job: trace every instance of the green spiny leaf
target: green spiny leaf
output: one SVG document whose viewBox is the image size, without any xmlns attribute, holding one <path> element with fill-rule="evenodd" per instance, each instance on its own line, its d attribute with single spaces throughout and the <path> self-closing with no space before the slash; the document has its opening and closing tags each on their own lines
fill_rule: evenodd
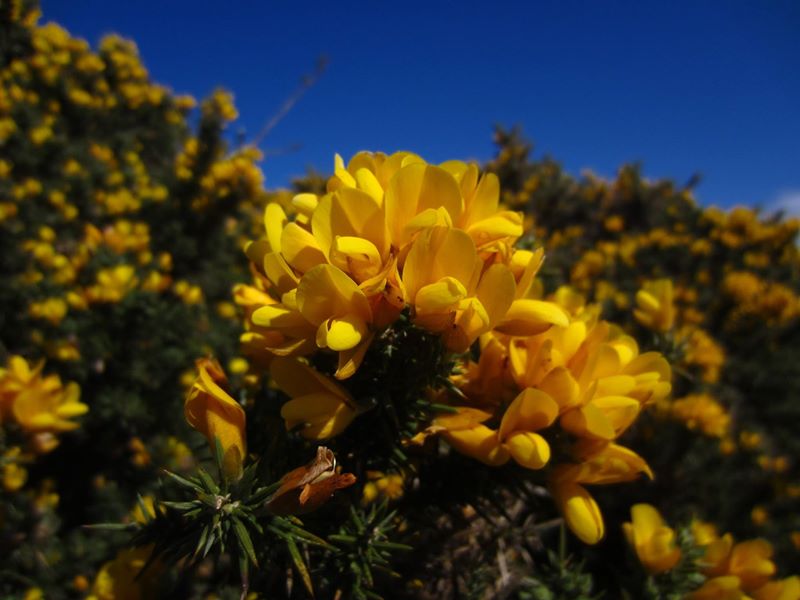
<svg viewBox="0 0 800 600">
<path fill-rule="evenodd" d="M 289 537 L 286 540 L 288 550 L 295 566 L 300 575 L 306 589 L 311 596 L 314 597 L 314 592 L 310 574 L 305 563 L 293 538 Z"/>
<path fill-rule="evenodd" d="M 258 566 L 258 562 L 252 542 L 251 538 L 245 526 L 237 516 L 233 515 L 232 518 L 234 532 L 236 536 L 240 546 L 248 558 L 254 565 Z"/>
</svg>

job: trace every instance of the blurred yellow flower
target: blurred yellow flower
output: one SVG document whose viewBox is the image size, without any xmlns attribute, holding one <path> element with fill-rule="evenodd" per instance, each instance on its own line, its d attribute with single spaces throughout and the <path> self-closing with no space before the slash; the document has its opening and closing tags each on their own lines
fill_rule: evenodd
<svg viewBox="0 0 800 600">
<path fill-rule="evenodd" d="M 671 414 L 676 418 L 684 422 L 689 429 L 698 429 L 708 436 L 723 438 L 728 436 L 731 418 L 724 407 L 708 394 L 694 394 L 675 400 L 671 404 Z"/>
<path fill-rule="evenodd" d="M 658 332 L 666 332 L 672 329 L 675 319 L 675 309 L 673 301 L 673 288 L 672 281 L 667 279 L 660 279 L 645 282 L 642 288 L 636 294 L 635 298 L 637 305 L 633 312 L 637 321 L 644 326 Z"/>
<path fill-rule="evenodd" d="M 636 504 L 631 509 L 632 523 L 624 523 L 623 528 L 628 542 L 634 549 L 638 557 L 649 573 L 654 574 L 662 573 L 673 569 L 681 559 L 681 552 L 676 543 L 674 530 L 666 525 L 658 511 L 652 506 L 648 504 Z"/>
<path fill-rule="evenodd" d="M 88 600 L 143 600 L 156 597 L 159 578 L 164 569 L 163 565 L 157 561 L 150 565 L 146 571 L 142 571 L 152 552 L 153 546 L 143 546 L 132 549 L 121 550 L 112 561 L 106 562 L 96 574 Z"/>
<path fill-rule="evenodd" d="M 76 429 L 79 425 L 71 419 L 87 412 L 89 407 L 79 401 L 80 389 L 76 383 L 68 383 L 65 387 L 57 375 L 41 376 L 43 362 L 32 369 L 27 361 L 19 356 L 11 356 L 5 368 L 0 368 L 0 422 L 9 418 L 17 423 L 28 435 L 35 450 L 41 453 L 49 452 L 59 444 L 55 434 Z"/>
<path fill-rule="evenodd" d="M 135 268 L 131 265 L 124 264 L 111 268 L 101 269 L 97 274 L 96 279 L 97 283 L 91 286 L 86 289 L 86 297 L 88 302 L 93 303 L 113 303 L 121 301 L 129 292 L 135 288 L 138 282 L 135 272 Z"/>
</svg>

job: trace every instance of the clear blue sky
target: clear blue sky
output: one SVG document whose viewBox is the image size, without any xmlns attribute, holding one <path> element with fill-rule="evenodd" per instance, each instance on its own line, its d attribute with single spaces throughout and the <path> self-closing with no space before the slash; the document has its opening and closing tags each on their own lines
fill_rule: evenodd
<svg viewBox="0 0 800 600">
<path fill-rule="evenodd" d="M 346 2 L 306 2 L 286 0 L 124 0 L 42 0 L 45 21 L 53 20 L 95 45 L 106 32 L 116 32 L 135 40 L 153 77 L 177 91 L 201 97 L 220 84 L 234 92 L 244 134 L 254 136 L 324 53 L 330 60 L 327 71 L 264 142 L 272 150 L 302 144 L 296 152 L 268 158 L 263 165 L 269 187 L 284 185 L 308 166 L 330 171 L 334 151 L 348 156 L 359 150 L 414 150 L 431 161 L 461 158 L 487 159 L 493 154 L 492 124 L 520 124 L 534 141 L 537 155 L 550 154 L 576 175 L 585 167 L 609 176 L 624 162 L 641 160 L 646 175 L 686 181 L 694 171 L 704 175 L 697 192 L 701 201 L 725 206 L 737 203 L 770 205 L 780 199 L 800 205 L 800 1 L 607 2 Z"/>
</svg>

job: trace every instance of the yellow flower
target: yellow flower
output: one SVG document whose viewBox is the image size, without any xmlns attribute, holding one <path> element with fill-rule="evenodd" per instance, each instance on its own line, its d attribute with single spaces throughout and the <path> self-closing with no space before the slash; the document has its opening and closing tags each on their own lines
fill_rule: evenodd
<svg viewBox="0 0 800 600">
<path fill-rule="evenodd" d="M 287 430 L 300 426 L 300 434 L 307 439 L 323 440 L 337 435 L 347 427 L 356 415 L 355 404 L 349 394 L 336 383 L 300 360 L 278 357 L 271 362 L 271 375 L 276 385 L 292 398 L 281 408 L 281 415 L 285 420 Z"/>
<path fill-rule="evenodd" d="M 693 327 L 683 327 L 676 336 L 686 344 L 683 360 L 688 366 L 696 366 L 701 369 L 703 382 L 716 383 L 719 379 L 721 370 L 725 362 L 725 351 L 705 330 Z"/>
<path fill-rule="evenodd" d="M 9 359 L 6 368 L 0 368 L 0 420 L 5 419 L 10 410 L 12 402 L 21 391 L 28 387 L 34 386 L 45 363 L 41 362 L 32 368 L 24 358 L 13 354 Z"/>
<path fill-rule="evenodd" d="M 396 500 L 402 497 L 404 492 L 404 478 L 402 474 L 398 473 L 392 473 L 386 474 L 379 471 L 368 471 L 366 476 L 370 479 L 365 485 L 362 494 L 362 504 L 368 504 L 375 501 L 380 496 L 389 500 Z"/>
<path fill-rule="evenodd" d="M 695 544 L 699 546 L 706 546 L 719 538 L 716 528 L 713 524 L 697 520 L 694 520 L 691 524 L 691 529 Z"/>
<path fill-rule="evenodd" d="M 674 417 L 684 422 L 689 429 L 699 429 L 706 435 L 720 438 L 724 438 L 728 432 L 730 424 L 730 416 L 722 405 L 708 394 L 694 394 L 674 401 L 671 406 L 671 412 Z"/>
<path fill-rule="evenodd" d="M 769 519 L 769 512 L 762 506 L 755 506 L 751 511 L 751 520 L 755 525 L 759 526 L 765 524 Z"/>
<path fill-rule="evenodd" d="M 202 104 L 202 110 L 204 114 L 215 115 L 224 121 L 233 121 L 238 117 L 238 113 L 233 103 L 233 98 L 232 94 L 222 89 L 216 89 L 209 98 L 205 99 Z"/>
<path fill-rule="evenodd" d="M 76 383 L 68 383 L 65 387 L 57 375 L 41 376 L 42 363 L 33 368 L 20 356 L 11 356 L 6 369 L 0 369 L 0 419 L 11 418 L 30 436 L 34 449 L 42 454 L 56 448 L 58 442 L 54 434 L 76 429 L 79 425 L 70 419 L 88 412 L 88 406 L 79 402 L 80 388 Z"/>
<path fill-rule="evenodd" d="M 672 281 L 667 279 L 662 279 L 651 281 L 646 281 L 643 286 L 636 294 L 637 307 L 634 311 L 634 316 L 639 323 L 648 328 L 658 332 L 666 332 L 673 328 L 675 317 L 675 308 L 673 302 L 673 290 Z"/>
<path fill-rule="evenodd" d="M 140 600 L 156 597 L 159 578 L 164 569 L 163 565 L 157 561 L 150 565 L 146 571 L 141 571 L 152 553 L 153 545 L 121 550 L 112 561 L 106 562 L 98 572 L 92 585 L 91 593 L 86 600 Z"/>
<path fill-rule="evenodd" d="M 37 587 L 33 587 L 27 589 L 23 597 L 23 600 L 44 600 L 45 597 L 42 589 Z"/>
<path fill-rule="evenodd" d="M 703 573 L 709 576 L 721 576 L 728 573 L 730 553 L 734 545 L 734 541 L 731 534 L 726 534 L 722 536 L 712 539 L 706 544 L 701 544 L 704 548 L 704 554 L 700 562 Z"/>
<path fill-rule="evenodd" d="M 222 467 L 224 475 L 229 481 L 238 480 L 241 476 L 246 455 L 246 432 L 245 413 L 242 407 L 221 387 L 227 384 L 227 379 L 218 362 L 212 359 L 201 359 L 197 361 L 198 377 L 187 395 L 184 406 L 185 417 L 190 425 L 206 437 L 213 453 L 215 454 L 218 441 L 222 451 Z"/>
<path fill-rule="evenodd" d="M 392 245 L 402 253 L 417 233 L 429 227 L 440 225 L 451 227 L 460 220 L 464 209 L 464 203 L 459 186 L 452 174 L 439 167 L 425 164 L 420 158 L 410 155 L 403 159 L 403 167 L 393 175 L 385 190 L 385 203 L 386 219 Z"/>
<path fill-rule="evenodd" d="M 619 233 L 623 229 L 625 224 L 623 218 L 618 215 L 614 215 L 607 217 L 604 221 L 604 225 L 605 229 L 611 232 Z"/>
<path fill-rule="evenodd" d="M 305 274 L 298 284 L 296 299 L 298 311 L 310 324 L 316 327 L 316 342 L 318 347 L 339 351 L 351 351 L 369 338 L 369 325 L 372 319 L 372 311 L 366 296 L 354 281 L 333 265 L 320 264 L 313 268 Z"/>
<path fill-rule="evenodd" d="M 748 598 L 740 588 L 740 581 L 738 577 L 732 576 L 720 576 L 708 580 L 698 589 L 688 594 L 687 600 L 747 600 Z"/>
<path fill-rule="evenodd" d="M 520 250 L 515 251 L 511 258 L 511 268 L 515 273 L 516 287 L 513 301 L 500 321 L 495 328 L 497 332 L 517 336 L 530 336 L 542 333 L 554 326 L 565 327 L 569 325 L 570 321 L 568 312 L 556 302 L 543 300 L 539 297 L 541 289 L 536 276 L 543 263 L 544 255 L 542 249 L 532 252 Z"/>
<path fill-rule="evenodd" d="M 603 517 L 596 502 L 583 486 L 569 481 L 562 481 L 552 486 L 551 490 L 556 504 L 570 530 L 582 541 L 587 544 L 595 544 L 603 538 L 605 531 Z"/>
<path fill-rule="evenodd" d="M 623 528 L 629 544 L 634 548 L 639 559 L 649 573 L 656 574 L 668 571 L 675 567 L 681 557 L 681 552 L 675 543 L 675 532 L 665 524 L 661 516 L 655 508 L 648 504 L 636 504 L 631 509 L 632 523 L 624 523 Z"/>
<path fill-rule="evenodd" d="M 443 437 L 460 452 L 492 466 L 502 465 L 512 458 L 523 467 L 535 470 L 543 468 L 550 459 L 550 445 L 537 431 L 549 427 L 556 419 L 559 408 L 556 402 L 546 393 L 533 388 L 525 388 L 512 402 L 504 414 L 498 431 L 481 424 L 491 417 L 490 413 L 461 406 L 456 414 L 439 416 L 433 422 L 431 432 L 441 432 Z"/>
<path fill-rule="evenodd" d="M 796 576 L 792 576 L 782 580 L 770 582 L 752 592 L 753 600 L 797 600 L 800 596 L 800 577 Z"/>
<path fill-rule="evenodd" d="M 448 161 L 440 166 L 453 175 L 460 187 L 464 206 L 460 219 L 456 222 L 456 226 L 464 230 L 472 237 L 476 247 L 481 255 L 493 252 L 505 253 L 505 248 L 509 247 L 523 234 L 523 221 L 520 212 L 499 210 L 500 187 L 498 177 L 493 173 L 486 173 L 480 177 L 477 165 L 464 163 L 460 161 Z"/>
<path fill-rule="evenodd" d="M 2 465 L 2 478 L 3 488 L 8 492 L 14 492 L 20 489 L 24 485 L 27 480 L 27 470 L 20 464 L 23 457 L 21 455 L 22 452 L 20 447 L 12 447 L 6 451 L 4 455 L 0 458 L 0 465 Z"/>
<path fill-rule="evenodd" d="M 47 320 L 52 324 L 56 326 L 62 321 L 68 310 L 68 303 L 62 298 L 54 297 L 38 302 L 33 302 L 29 307 L 29 314 L 34 318 Z"/>
<path fill-rule="evenodd" d="M 63 387 L 57 376 L 50 376 L 41 380 L 41 385 L 23 390 L 15 399 L 12 406 L 12 414 L 18 423 L 26 430 L 30 432 L 61 432 L 76 429 L 78 424 L 68 419 L 85 413 L 89 410 L 86 405 L 79 402 L 80 390 L 77 384 L 70 383 Z"/>
<path fill-rule="evenodd" d="M 86 294 L 88 302 L 109 303 L 118 302 L 137 285 L 138 279 L 135 274 L 135 268 L 130 265 L 119 265 L 112 268 L 101 269 L 97 274 L 97 283 L 86 290 Z"/>
<path fill-rule="evenodd" d="M 763 586 L 776 571 L 776 566 L 770 559 L 773 553 L 772 546 L 764 539 L 755 539 L 738 543 L 732 549 L 729 561 L 729 573 L 740 578 L 742 589 L 750 591 Z"/>
<path fill-rule="evenodd" d="M 592 485 L 604 485 L 635 480 L 642 472 L 652 478 L 652 473 L 644 460 L 631 450 L 615 444 L 591 440 L 583 440 L 577 444 L 574 450 L 575 463 L 558 465 L 551 474 L 549 486 L 558 507 L 570 529 L 586 544 L 595 544 L 604 536 L 604 527 L 602 515 L 595 501 L 583 486 L 587 484 Z"/>
<path fill-rule="evenodd" d="M 199 286 L 190 284 L 187 280 L 181 280 L 174 283 L 173 290 L 176 295 L 180 297 L 185 304 L 189 305 L 200 304 L 203 300 L 203 295 L 202 290 Z"/>
<path fill-rule="evenodd" d="M 441 333 L 447 347 L 456 352 L 464 352 L 482 334 L 492 329 L 506 314 L 513 301 L 516 287 L 512 271 L 503 264 L 494 264 L 481 273 L 483 263 L 479 258 L 473 241 L 465 231 L 443 227 L 432 227 L 419 234 L 408 253 L 402 276 L 408 303 L 414 307 L 413 319 L 416 324 L 435 333 Z"/>
</svg>

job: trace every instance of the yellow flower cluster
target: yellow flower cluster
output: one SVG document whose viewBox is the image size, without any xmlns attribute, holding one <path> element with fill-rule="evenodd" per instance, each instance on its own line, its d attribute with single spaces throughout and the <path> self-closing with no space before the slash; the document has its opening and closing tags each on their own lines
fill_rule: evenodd
<svg viewBox="0 0 800 600">
<path fill-rule="evenodd" d="M 760 219 L 757 212 L 751 208 L 741 207 L 736 207 L 727 212 L 712 207 L 704 211 L 703 219 L 714 226 L 709 236 L 713 240 L 718 241 L 730 248 L 739 249 L 747 249 L 764 244 L 769 248 L 778 248 L 795 238 L 800 227 L 800 219 L 794 218 L 776 222 L 770 222 Z"/>
<path fill-rule="evenodd" d="M 676 536 L 674 530 L 667 526 L 658 511 L 651 504 L 636 504 L 631 509 L 632 522 L 623 524 L 623 530 L 628 542 L 634 549 L 640 561 L 647 571 L 652 574 L 662 573 L 673 569 L 681 559 L 681 552 L 676 543 Z"/>
<path fill-rule="evenodd" d="M 800 577 L 793 576 L 780 580 L 771 580 L 776 572 L 776 566 L 772 561 L 773 547 L 762 538 L 736 543 L 731 534 L 719 536 L 715 527 L 709 523 L 694 520 L 692 527 L 694 543 L 703 552 L 697 563 L 706 580 L 699 588 L 688 594 L 687 600 L 792 600 L 800 598 Z M 648 504 L 638 504 L 631 507 L 632 522 L 623 524 L 624 534 L 642 564 L 650 574 L 665 573 L 675 568 L 681 560 L 682 554 L 677 545 L 675 531 L 666 524 L 656 508 Z"/>
<path fill-rule="evenodd" d="M 0 369 L 0 423 L 12 423 L 19 427 L 28 437 L 33 450 L 38 453 L 51 452 L 58 444 L 58 434 L 76 429 L 79 425 L 71 419 L 87 412 L 88 407 L 79 401 L 80 389 L 76 383 L 68 383 L 65 387 L 57 375 L 42 376 L 43 362 L 33 367 L 21 356 L 12 356 L 5 367 Z"/>
<path fill-rule="evenodd" d="M 728 436 L 730 427 L 730 416 L 725 408 L 715 399 L 707 393 L 692 394 L 669 403 L 672 417 L 684 422 L 689 429 L 698 429 L 704 434 L 712 437 L 723 438 Z"/>
<path fill-rule="evenodd" d="M 237 115 L 231 95 L 218 89 L 202 106 L 202 118 L 209 120 L 196 137 L 189 135 L 186 116 L 196 103 L 191 97 L 178 96 L 151 81 L 134 44 L 112 35 L 103 39 L 96 51 L 57 25 L 36 26 L 37 12 L 26 5 L 14 25 L 21 40 L 0 67 L 0 145 L 10 150 L 0 157 L 0 225 L 23 255 L 10 262 L 22 271 L 13 275 L 13 285 L 26 288 L 27 315 L 43 327 L 32 332 L 31 339 L 51 360 L 74 361 L 81 359 L 81 340 L 67 337 L 62 331 L 73 329 L 75 320 L 90 319 L 93 305 L 120 302 L 137 290 L 159 294 L 171 292 L 189 306 L 204 302 L 204 295 L 194 280 L 173 282 L 172 257 L 162 240 L 150 238 L 154 208 L 180 204 L 199 211 L 224 201 L 242 211 L 263 196 L 263 176 L 256 163 L 261 158 L 257 150 L 246 147 L 227 157 L 218 131 Z M 168 163 L 175 156 L 187 163 L 182 169 Z M 76 122 L 93 124 L 91 128 L 76 128 Z"/>
<path fill-rule="evenodd" d="M 634 310 L 634 316 L 639 323 L 649 329 L 663 333 L 672 330 L 675 320 L 675 310 L 673 300 L 673 288 L 672 281 L 667 279 L 647 281 L 642 288 L 636 294 L 635 298 L 637 306 Z"/>
<path fill-rule="evenodd" d="M 774 551 L 770 543 L 762 539 L 754 539 L 736 543 L 730 533 L 720 536 L 713 525 L 702 522 L 694 522 L 692 528 L 695 542 L 704 552 L 700 562 L 702 572 L 708 579 L 699 589 L 689 595 L 689 600 L 745 600 L 749 598 L 756 600 L 784 600 L 800 597 L 800 577 L 794 576 L 779 580 L 770 580 L 776 572 L 776 566 L 771 559 Z"/>
<path fill-rule="evenodd" d="M 214 202 L 223 201 L 232 197 L 259 198 L 264 195 L 263 188 L 264 179 L 263 174 L 256 164 L 263 157 L 259 150 L 251 147 L 246 147 L 229 156 L 221 158 L 212 164 L 202 175 L 199 180 L 199 189 L 192 202 L 192 209 L 196 211 L 203 210 Z M 179 180 L 188 181 L 194 177 L 198 168 L 203 162 L 199 152 L 200 148 L 198 138 L 190 137 L 185 142 L 182 150 L 175 158 L 175 174 Z M 205 112 L 213 110 L 226 110 L 227 103 L 231 102 L 228 95 L 218 90 L 212 98 L 203 104 Z M 219 101 L 218 97 L 227 98 L 224 104 Z"/>
<path fill-rule="evenodd" d="M 687 367 L 699 369 L 702 381 L 709 383 L 715 383 L 719 381 L 722 369 L 725 363 L 725 352 L 721 345 L 705 330 L 691 325 L 687 325 L 678 330 L 676 337 L 680 340 L 683 345 L 684 352 L 682 361 Z"/>
<path fill-rule="evenodd" d="M 499 186 L 494 174 L 480 176 L 476 166 L 454 161 L 435 166 L 410 153 L 382 154 L 359 153 L 346 166 L 339 157 L 326 195 L 300 194 L 292 200 L 298 215 L 290 221 L 280 204 L 268 204 L 265 213 L 266 238 L 249 245 L 247 252 L 261 280 L 257 287 L 269 293 L 270 302 L 249 305 L 251 331 L 259 334 L 266 350 L 280 356 L 303 356 L 324 348 L 339 354 L 336 378 L 345 379 L 354 374 L 376 332 L 393 323 L 406 308 L 416 325 L 441 336 L 446 348 L 462 353 L 481 335 L 496 327 L 511 331 L 544 329 L 567 318 L 559 308 L 525 296 L 537 260 L 531 252 L 513 250 L 513 243 L 522 233 L 521 215 L 499 209 Z"/>
<path fill-rule="evenodd" d="M 586 543 L 597 543 L 604 535 L 603 519 L 598 506 L 586 489 L 585 485 L 603 485 L 633 480 L 642 473 L 653 476 L 643 458 L 615 441 L 636 419 L 643 408 L 669 395 L 671 374 L 669 365 L 661 355 L 653 352 L 640 354 L 637 343 L 618 329 L 598 319 L 596 310 L 581 308 L 564 325 L 557 324 L 540 333 L 527 336 L 510 336 L 495 332 L 482 336 L 480 360 L 466 364 L 464 375 L 455 378 L 469 404 L 457 407 L 457 414 L 437 417 L 429 431 L 439 433 L 457 450 L 490 465 L 501 465 L 512 459 L 523 467 L 536 470 L 548 466 L 553 453 L 548 439 L 562 439 L 558 454 L 570 456 L 570 461 L 554 465 L 549 474 L 550 489 L 570 528 Z M 575 293 L 563 287 L 553 296 L 567 314 L 576 301 Z M 568 443 L 557 435 L 558 430 L 568 435 Z"/>
<path fill-rule="evenodd" d="M 480 361 L 465 364 L 466 375 L 456 378 L 468 403 L 436 418 L 426 434 L 440 434 L 457 450 L 493 466 L 513 460 L 529 469 L 547 467 L 552 452 L 545 437 L 557 428 L 572 436 L 567 450 L 574 461 L 551 469 L 551 489 L 571 528 L 586 542 L 596 543 L 604 533 L 600 511 L 583 486 L 628 481 L 649 470 L 643 458 L 614 442 L 633 422 L 643 407 L 670 393 L 670 367 L 660 354 L 640 354 L 637 342 L 598 318 L 577 293 L 564 287 L 551 300 L 543 299 L 537 276 L 544 254 L 513 247 L 522 232 L 522 216 L 499 207 L 499 183 L 493 174 L 480 175 L 476 166 L 452 160 L 434 167 L 411 153 L 382 154 L 358 153 L 346 166 L 339 156 L 325 195 L 299 194 L 292 201 L 296 217 L 291 220 L 277 202 L 267 205 L 264 218 L 266 237 L 247 246 L 256 275 L 256 285 L 237 289 L 236 300 L 247 310 L 249 330 L 243 338 L 246 350 L 270 365 L 273 381 L 293 398 L 281 409 L 288 428 L 300 426 L 302 435 L 319 440 L 338 434 L 358 415 L 358 404 L 343 387 L 296 358 L 327 350 L 338 354 L 337 378 L 344 380 L 354 375 L 375 335 L 396 321 L 404 310 L 416 326 L 439 336 L 448 351 L 462 354 L 480 339 Z"/>
<path fill-rule="evenodd" d="M 764 281 L 752 273 L 745 271 L 730 272 L 723 281 L 723 290 L 737 305 L 734 318 L 755 317 L 764 320 L 771 324 L 784 324 L 800 316 L 800 298 L 788 287 L 780 283 Z"/>
</svg>

